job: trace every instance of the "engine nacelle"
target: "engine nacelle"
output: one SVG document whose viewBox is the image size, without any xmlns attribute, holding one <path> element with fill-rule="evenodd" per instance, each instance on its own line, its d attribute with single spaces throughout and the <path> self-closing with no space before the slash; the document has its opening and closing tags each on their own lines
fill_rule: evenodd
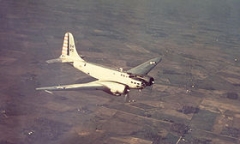
<svg viewBox="0 0 240 144">
<path fill-rule="evenodd" d="M 128 86 L 121 84 L 113 82 L 101 82 L 101 84 L 102 84 L 107 87 L 109 88 L 105 90 L 104 91 L 106 92 L 113 95 L 117 96 L 121 96 L 122 94 L 126 94 L 130 91 L 129 90 Z"/>
<path fill-rule="evenodd" d="M 147 86 L 152 86 L 150 85 L 154 84 L 154 78 L 149 76 L 144 76 L 139 78 L 142 80 L 143 80 L 143 81 L 146 85 Z"/>
</svg>

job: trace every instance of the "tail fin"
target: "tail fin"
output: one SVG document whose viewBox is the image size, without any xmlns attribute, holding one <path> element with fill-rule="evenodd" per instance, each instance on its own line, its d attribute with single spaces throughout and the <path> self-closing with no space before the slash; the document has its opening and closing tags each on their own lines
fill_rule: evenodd
<svg viewBox="0 0 240 144">
<path fill-rule="evenodd" d="M 60 62 L 62 63 L 67 62 L 74 62 L 76 60 L 84 61 L 78 54 L 77 50 L 76 49 L 73 35 L 69 32 L 67 32 L 67 34 L 66 32 L 63 40 L 62 51 L 62 52 L 61 56 L 57 59 L 48 60 L 47 63 L 51 63 Z"/>
</svg>

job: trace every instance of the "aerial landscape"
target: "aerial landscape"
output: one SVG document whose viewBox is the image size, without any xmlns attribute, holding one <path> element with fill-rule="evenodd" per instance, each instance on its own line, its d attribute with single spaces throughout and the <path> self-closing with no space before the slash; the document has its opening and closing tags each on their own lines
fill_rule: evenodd
<svg viewBox="0 0 240 144">
<path fill-rule="evenodd" d="M 240 0 L 205 0 L 199 1 L 185 0 L 181 1 L 173 0 L 135 0 L 129 1 L 125 0 L 119 1 L 105 0 L 93 1 L 81 0 L 61 1 L 53 0 L 49 1 L 45 0 L 38 1 L 24 0 L 20 1 L 8 0 L 0 0 L 0 45 L 0 144 L 91 144 L 228 144 L 235 144 L 240 143 L 240 20 Z M 152 58 L 162 56 L 162 61 L 148 74 L 155 78 L 155 84 L 141 91 L 131 90 L 130 95 L 131 101 L 125 104 L 124 97 L 116 97 L 101 91 L 59 91 L 55 92 L 36 91 L 37 87 L 88 82 L 94 80 L 87 75 L 67 64 L 49 64 L 45 61 L 60 56 L 64 35 L 67 31 L 74 35 L 76 47 L 79 54 L 84 57 L 87 61 L 118 69 L 128 70 Z"/>
</svg>

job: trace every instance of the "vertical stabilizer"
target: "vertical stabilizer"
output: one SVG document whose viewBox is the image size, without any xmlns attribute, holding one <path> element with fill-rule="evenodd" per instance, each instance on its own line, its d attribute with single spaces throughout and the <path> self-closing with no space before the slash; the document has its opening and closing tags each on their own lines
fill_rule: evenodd
<svg viewBox="0 0 240 144">
<path fill-rule="evenodd" d="M 73 62 L 77 60 L 84 61 L 78 54 L 77 50 L 76 49 L 73 35 L 69 32 L 66 32 L 64 36 L 62 48 L 62 52 L 60 58 L 56 59 L 48 60 L 47 63 L 64 62 Z"/>
<path fill-rule="evenodd" d="M 71 58 L 72 59 L 77 60 L 81 60 L 81 57 L 79 56 L 77 51 L 76 48 L 73 35 L 69 32 L 67 32 L 64 37 L 62 49 L 62 57 L 63 55 Z"/>
</svg>

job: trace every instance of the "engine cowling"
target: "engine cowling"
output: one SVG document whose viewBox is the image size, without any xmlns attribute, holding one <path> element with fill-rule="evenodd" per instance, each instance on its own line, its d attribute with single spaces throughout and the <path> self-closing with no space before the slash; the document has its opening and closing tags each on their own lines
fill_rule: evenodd
<svg viewBox="0 0 240 144">
<path fill-rule="evenodd" d="M 154 78 L 149 76 L 144 76 L 139 78 L 142 80 L 143 80 L 143 81 L 146 85 L 147 86 L 152 86 L 150 85 L 154 84 Z"/>
<path fill-rule="evenodd" d="M 117 96 L 121 96 L 122 94 L 126 94 L 130 91 L 129 90 L 128 86 L 121 84 L 113 82 L 101 82 L 101 84 L 102 84 L 108 88 L 109 89 L 103 90 L 106 92 L 113 95 Z"/>
</svg>

